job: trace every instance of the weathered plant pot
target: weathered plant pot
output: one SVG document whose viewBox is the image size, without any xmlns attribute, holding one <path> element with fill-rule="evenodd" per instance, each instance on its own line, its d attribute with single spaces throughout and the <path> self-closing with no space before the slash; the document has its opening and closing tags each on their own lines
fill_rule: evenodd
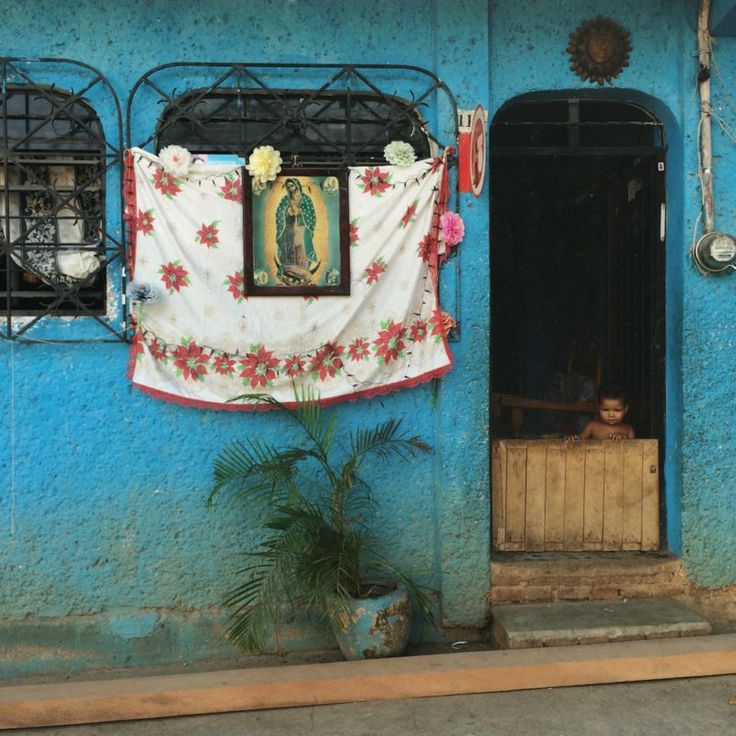
<svg viewBox="0 0 736 736">
<path fill-rule="evenodd" d="M 363 584 L 365 597 L 347 599 L 340 607 L 339 612 L 332 616 L 333 627 L 340 649 L 347 660 L 354 660 L 380 658 L 401 655 L 409 641 L 411 617 L 410 599 L 406 588 L 389 581 L 368 581 Z"/>
</svg>

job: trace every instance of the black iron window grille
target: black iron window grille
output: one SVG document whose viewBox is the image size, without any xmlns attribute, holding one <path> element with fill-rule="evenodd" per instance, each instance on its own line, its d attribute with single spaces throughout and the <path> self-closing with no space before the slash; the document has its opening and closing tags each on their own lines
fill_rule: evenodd
<svg viewBox="0 0 736 736">
<path fill-rule="evenodd" d="M 349 95 L 329 91 L 316 95 L 306 95 L 302 92 L 281 90 L 272 92 L 253 90 L 247 94 L 234 90 L 220 90 L 202 95 L 201 89 L 183 95 L 167 106 L 159 122 L 156 144 L 157 151 L 173 142 L 197 153 L 234 152 L 242 158 L 256 146 L 267 143 L 280 151 L 285 161 L 311 167 L 381 163 L 384 159 L 383 148 L 392 140 L 403 140 L 413 145 L 418 158 L 430 157 L 430 140 L 426 132 L 426 123 L 416 109 L 404 114 L 407 104 L 398 98 L 378 97 L 372 93 L 354 93 Z"/>
<path fill-rule="evenodd" d="M 108 287 L 119 281 L 122 246 L 121 237 L 109 234 L 107 196 L 113 201 L 112 211 L 119 209 L 119 180 L 121 168 L 120 109 L 111 87 L 101 75 L 87 65 L 65 60 L 40 60 L 0 59 L 0 314 L 3 318 L 0 333 L 3 338 L 33 342 L 121 341 L 125 339 L 125 316 L 117 305 L 108 306 Z M 102 121 L 89 99 L 102 103 L 111 127 L 118 129 L 110 142 L 105 136 Z M 72 329 L 52 317 L 91 317 L 84 326 Z M 76 93 L 48 82 L 49 78 L 78 83 L 81 87 Z M 117 312 L 115 325 L 107 312 Z M 107 184 L 113 180 L 112 192 Z"/>
<path fill-rule="evenodd" d="M 444 134 L 451 140 L 456 140 L 456 104 L 450 91 L 435 74 L 419 67 L 391 65 L 334 65 L 320 64 L 286 65 L 261 63 L 229 65 L 203 62 L 198 64 L 177 63 L 159 66 L 146 73 L 134 86 L 127 105 L 128 140 L 142 148 L 153 146 L 157 151 L 169 144 L 177 144 L 199 153 L 229 153 L 245 159 L 254 148 L 265 143 L 279 150 L 287 164 L 310 166 L 349 166 L 382 162 L 384 146 L 395 139 L 410 142 L 419 158 L 434 154 L 443 145 L 428 121 L 444 112 L 452 124 Z M 148 135 L 137 130 L 137 123 L 150 109 L 158 110 L 158 124 L 154 133 Z M 190 90 L 181 94 L 182 79 L 187 81 Z"/>
</svg>

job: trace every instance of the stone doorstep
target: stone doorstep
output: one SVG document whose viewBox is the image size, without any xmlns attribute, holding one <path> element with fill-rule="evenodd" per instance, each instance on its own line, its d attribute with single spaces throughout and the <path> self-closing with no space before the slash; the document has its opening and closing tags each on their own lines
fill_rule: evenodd
<svg viewBox="0 0 736 736">
<path fill-rule="evenodd" d="M 664 553 L 618 552 L 586 552 L 572 553 L 546 552 L 542 553 L 516 553 L 494 554 L 491 563 L 491 589 L 488 602 L 495 604 L 516 602 L 525 603 L 565 600 L 608 600 L 618 598 L 637 598 L 677 596 L 683 592 L 683 577 L 680 559 Z"/>
<path fill-rule="evenodd" d="M 645 577 L 674 575 L 681 568 L 679 559 L 668 554 L 635 552 L 597 553 L 547 553 L 493 553 L 491 560 L 491 573 L 499 584 L 507 584 L 523 575 L 526 580 L 531 576 L 550 576 L 574 579 L 605 576 L 630 575 Z"/>
<path fill-rule="evenodd" d="M 492 606 L 492 638 L 501 649 L 516 649 L 536 647 L 559 646 L 707 635 L 713 632 L 709 622 L 687 607 L 669 598 L 649 598 L 628 600 L 560 602 L 554 603 Z"/>
</svg>

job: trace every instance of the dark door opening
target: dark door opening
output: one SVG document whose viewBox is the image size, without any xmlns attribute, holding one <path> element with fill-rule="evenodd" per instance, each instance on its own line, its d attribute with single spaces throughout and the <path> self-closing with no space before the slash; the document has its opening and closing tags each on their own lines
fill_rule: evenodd
<svg viewBox="0 0 736 736">
<path fill-rule="evenodd" d="M 663 126 L 646 110 L 631 103 L 591 100 L 515 101 L 498 111 L 491 129 L 491 340 L 492 392 L 540 400 L 570 402 L 595 396 L 593 384 L 566 378 L 571 372 L 624 385 L 630 397 L 629 420 L 639 437 L 664 439 L 665 276 L 664 249 L 664 173 L 665 155 Z M 526 409 L 523 436 L 536 437 L 574 431 L 574 422 L 584 422 L 584 416 L 568 415 Z M 496 416 L 491 428 L 494 439 L 513 436 L 507 415 Z"/>
</svg>

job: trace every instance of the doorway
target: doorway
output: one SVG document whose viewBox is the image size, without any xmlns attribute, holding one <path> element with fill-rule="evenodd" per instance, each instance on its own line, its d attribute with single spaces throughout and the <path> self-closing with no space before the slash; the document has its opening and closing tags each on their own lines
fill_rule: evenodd
<svg viewBox="0 0 736 736">
<path fill-rule="evenodd" d="M 665 154 L 664 127 L 650 112 L 635 103 L 595 99 L 535 99 L 512 100 L 496 114 L 491 127 L 491 371 L 493 408 L 492 439 L 559 437 L 577 432 L 593 411 L 596 385 L 603 381 L 623 385 L 629 398 L 628 418 L 638 437 L 664 441 L 665 403 Z M 659 526 L 665 522 L 661 487 L 657 505 Z M 661 451 L 657 471 L 662 486 Z"/>
</svg>

